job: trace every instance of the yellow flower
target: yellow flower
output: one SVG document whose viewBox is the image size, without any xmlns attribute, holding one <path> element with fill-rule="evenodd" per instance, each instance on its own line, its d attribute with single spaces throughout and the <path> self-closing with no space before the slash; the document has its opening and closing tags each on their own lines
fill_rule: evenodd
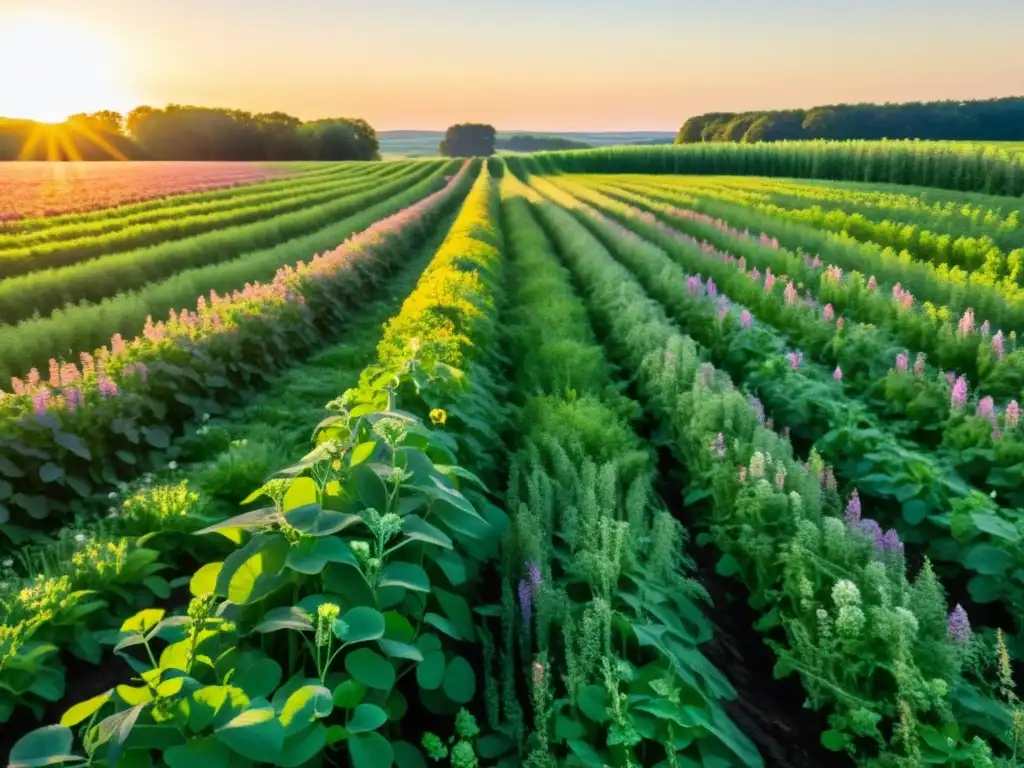
<svg viewBox="0 0 1024 768">
<path fill-rule="evenodd" d="M 445 410 L 441 409 L 432 409 L 429 415 L 432 423 L 436 425 L 446 425 L 447 414 Z"/>
</svg>

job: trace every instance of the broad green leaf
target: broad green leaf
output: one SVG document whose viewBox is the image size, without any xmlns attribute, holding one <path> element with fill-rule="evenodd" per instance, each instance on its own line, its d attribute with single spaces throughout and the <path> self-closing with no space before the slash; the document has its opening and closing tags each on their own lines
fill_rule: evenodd
<svg viewBox="0 0 1024 768">
<path fill-rule="evenodd" d="M 390 768 L 394 761 L 394 752 L 388 740 L 377 732 L 352 734 L 348 740 L 349 753 L 353 764 L 353 768 Z"/>
<path fill-rule="evenodd" d="M 227 597 L 234 605 L 244 605 L 259 601 L 278 588 L 284 583 L 285 577 L 280 574 L 280 564 L 264 550 L 253 555 L 234 572 L 229 583 Z"/>
<path fill-rule="evenodd" d="M 475 626 L 469 605 L 463 597 L 439 588 L 434 588 L 433 593 L 447 616 L 454 624 L 463 638 L 468 640 L 475 637 Z"/>
<path fill-rule="evenodd" d="M 363 699 L 368 688 L 363 684 L 354 679 L 350 679 L 343 682 L 336 687 L 333 694 L 333 700 L 335 705 L 346 709 L 352 709 L 358 705 Z"/>
<path fill-rule="evenodd" d="M 404 741 L 394 741 L 392 744 L 394 755 L 395 765 L 399 768 L 428 768 L 426 760 L 418 748 L 410 742 Z"/>
<path fill-rule="evenodd" d="M 215 735 L 203 738 L 190 740 L 184 744 L 172 747 L 165 751 L 163 755 L 164 760 L 170 768 L 230 768 L 232 757 L 232 753 L 226 745 L 217 740 Z"/>
<path fill-rule="evenodd" d="M 999 576 L 1005 573 L 1015 563 L 1013 554 L 1004 549 L 989 544 L 981 543 L 969 548 L 963 562 L 965 567 L 987 576 Z"/>
<path fill-rule="evenodd" d="M 145 635 L 161 621 L 166 613 L 165 609 L 150 608 L 140 611 L 123 622 L 120 629 L 121 632 L 134 633 Z"/>
<path fill-rule="evenodd" d="M 335 634 L 338 638 L 347 643 L 356 643 L 379 639 L 384 635 L 386 625 L 384 616 L 376 609 L 365 606 L 358 606 L 348 611 L 341 617 L 340 622 L 335 624 Z"/>
<path fill-rule="evenodd" d="M 601 724 L 609 720 L 606 702 L 606 693 L 604 687 L 592 684 L 583 687 L 580 691 L 576 702 L 580 711 L 595 723 Z"/>
<path fill-rule="evenodd" d="M 390 658 L 397 658 L 419 662 L 423 660 L 423 655 L 419 648 L 414 645 L 387 639 L 380 639 L 378 643 L 382 651 Z"/>
<path fill-rule="evenodd" d="M 372 704 L 359 704 L 348 719 L 347 728 L 350 734 L 353 734 L 374 731 L 384 724 L 388 719 L 387 714 L 383 709 Z"/>
<path fill-rule="evenodd" d="M 216 737 L 233 751 L 246 758 L 255 762 L 272 763 L 276 762 L 284 744 L 284 727 L 270 706 L 246 710 L 215 731 Z"/>
<path fill-rule="evenodd" d="M 324 509 L 318 504 L 311 504 L 295 508 L 284 514 L 287 523 L 306 535 L 321 537 L 337 533 L 353 525 L 363 523 L 362 518 L 357 515 Z"/>
<path fill-rule="evenodd" d="M 992 513 L 975 513 L 971 515 L 971 519 L 975 527 L 979 530 L 1015 544 L 1019 541 L 1020 537 L 1015 525 L 1009 521 L 1003 519 Z"/>
<path fill-rule="evenodd" d="M 122 685 L 115 686 L 117 695 L 125 704 L 131 707 L 151 701 L 153 697 L 152 689 L 145 685 L 137 686 Z"/>
<path fill-rule="evenodd" d="M 453 543 L 450 537 L 438 528 L 427 522 L 417 515 L 410 514 L 403 517 L 403 533 L 409 538 L 440 546 L 446 549 L 453 549 Z"/>
<path fill-rule="evenodd" d="M 319 504 L 319 492 L 315 481 L 309 477 L 298 477 L 291 481 L 282 501 L 282 510 L 286 513 L 301 507 Z"/>
<path fill-rule="evenodd" d="M 9 755 L 8 768 L 36 768 L 42 766 L 57 765 L 69 762 L 81 762 L 83 758 L 73 755 L 72 750 L 74 738 L 71 729 L 64 725 L 52 725 L 36 729 L 23 736 L 14 744 Z"/>
<path fill-rule="evenodd" d="M 250 699 L 269 696 L 279 685 L 283 676 L 282 668 L 277 662 L 269 658 L 265 657 L 242 665 L 232 679 L 232 684 L 243 690 Z"/>
<path fill-rule="evenodd" d="M 286 629 L 291 629 L 299 631 L 312 631 L 314 628 L 310 614 L 298 606 L 285 606 L 272 609 L 265 614 L 262 621 L 253 628 L 252 632 L 266 633 Z"/>
<path fill-rule="evenodd" d="M 307 763 L 323 750 L 326 744 L 327 729 L 321 723 L 317 722 L 309 726 L 304 730 L 287 738 L 285 742 L 277 764 L 283 768 L 297 768 Z"/>
<path fill-rule="evenodd" d="M 60 721 L 60 725 L 69 727 L 77 725 L 90 717 L 101 709 L 111 699 L 113 692 L 113 688 L 105 692 L 70 707 L 63 715 Z"/>
<path fill-rule="evenodd" d="M 427 613 L 424 617 L 424 623 L 430 625 L 456 640 L 464 640 L 469 639 L 463 637 L 453 622 L 446 618 L 434 613 Z"/>
<path fill-rule="evenodd" d="M 449 662 L 445 671 L 442 689 L 446 696 L 456 703 L 465 704 L 472 700 L 475 692 L 476 682 L 475 673 L 467 660 L 460 656 L 456 656 Z"/>
<path fill-rule="evenodd" d="M 424 653 L 423 661 L 416 668 L 416 675 L 419 686 L 425 690 L 435 690 L 440 688 L 445 678 L 446 664 L 445 653 L 440 650 L 432 650 Z"/>
<path fill-rule="evenodd" d="M 369 441 L 358 444 L 352 451 L 350 465 L 354 467 L 364 462 L 372 456 L 377 445 L 376 441 Z"/>
<path fill-rule="evenodd" d="M 395 683 L 395 670 L 391 663 L 370 648 L 362 647 L 346 655 L 345 660 L 346 671 L 355 679 L 371 688 L 386 690 L 390 689 Z"/>
<path fill-rule="evenodd" d="M 395 586 L 419 592 L 430 592 L 429 578 L 425 570 L 420 566 L 414 563 L 403 561 L 395 561 L 387 564 L 383 570 L 379 586 L 384 587 Z"/>
<path fill-rule="evenodd" d="M 328 562 L 347 564 L 359 568 L 359 563 L 348 544 L 341 537 L 329 536 L 321 537 L 305 537 L 296 545 L 290 548 L 286 562 L 288 567 L 301 573 L 312 575 L 320 573 Z"/>
<path fill-rule="evenodd" d="M 384 615 L 386 626 L 384 638 L 405 642 L 414 642 L 416 637 L 416 631 L 407 618 L 397 611 L 387 611 Z"/>
<path fill-rule="evenodd" d="M 822 732 L 820 738 L 821 744 L 827 749 L 834 752 L 839 752 L 844 751 L 849 741 L 849 737 L 843 732 L 830 729 Z"/>
<path fill-rule="evenodd" d="M 284 727 L 286 736 L 290 736 L 299 732 L 315 721 L 329 716 L 333 709 L 333 696 L 327 688 L 319 685 L 307 685 L 296 690 L 289 696 L 281 710 L 280 721 Z"/>
<path fill-rule="evenodd" d="M 363 463 L 354 468 L 355 481 L 360 500 L 366 507 L 375 509 L 383 515 L 388 509 L 388 489 L 380 475 L 375 471 L 375 467 L 382 466 L 375 463 Z"/>
</svg>

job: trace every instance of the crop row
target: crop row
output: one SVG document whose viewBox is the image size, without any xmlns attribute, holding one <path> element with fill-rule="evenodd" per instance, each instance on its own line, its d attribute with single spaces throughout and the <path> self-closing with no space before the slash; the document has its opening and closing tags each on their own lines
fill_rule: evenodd
<svg viewBox="0 0 1024 768">
<path fill-rule="evenodd" d="M 389 271 L 410 240 L 459 198 L 469 171 L 465 168 L 445 187 L 409 206 L 377 221 L 333 250 L 293 267 L 286 262 L 269 284 L 251 283 L 229 295 L 200 298 L 195 311 L 181 310 L 166 322 L 148 323 L 144 332 L 130 342 L 115 336 L 110 346 L 82 356 L 81 365 L 53 363 L 47 379 L 32 377 L 0 403 L 0 509 L 14 520 L 3 529 L 10 536 L 21 527 L 47 526 L 85 508 L 94 495 L 137 472 L 148 451 L 167 448 L 174 426 L 181 427 L 233 399 L 299 355 L 307 354 L 325 334 L 335 333 L 383 272 Z"/>
<path fill-rule="evenodd" d="M 828 179 L 924 186 L 1011 196 L 1024 194 L 1024 155 L 997 147 L 954 143 L 907 141 L 780 141 L 749 144 L 708 143 L 676 146 L 598 148 L 581 151 L 542 152 L 507 160 L 510 167 L 519 172 L 615 173 L 767 176 Z"/>
<path fill-rule="evenodd" d="M 372 177 L 342 181 L 303 200 L 303 208 L 289 203 L 258 210 L 255 218 L 234 219 L 233 214 L 217 215 L 217 227 L 211 229 L 208 221 L 194 234 L 99 257 L 57 268 L 49 268 L 3 279 L 0 283 L 0 322 L 13 324 L 38 314 L 44 317 L 62 307 L 83 302 L 97 302 L 121 292 L 137 289 L 186 269 L 227 261 L 247 253 L 269 248 L 315 231 L 338 219 L 356 212 L 368 202 L 376 202 L 427 176 L 439 166 L 434 163 L 416 163 L 401 167 L 379 180 Z"/>
<path fill-rule="evenodd" d="M 24 376 L 32 367 L 45 368 L 49 358 L 72 359 L 82 351 L 106 344 L 116 334 L 133 337 L 144 328 L 147 318 L 165 316 L 171 310 L 193 302 L 197 296 L 214 291 L 221 293 L 241 289 L 247 282 L 271 280 L 278 269 L 318 251 L 331 249 L 355 232 L 421 198 L 443 185 L 445 176 L 453 166 L 444 163 L 431 173 L 418 171 L 419 181 L 409 178 L 347 197 L 339 202 L 350 214 L 341 218 L 330 218 L 312 222 L 312 230 L 271 247 L 245 253 L 233 259 L 220 261 L 216 250 L 207 251 L 203 257 L 214 262 L 183 270 L 161 281 L 107 298 L 96 304 L 84 304 L 58 310 L 48 317 L 26 320 L 15 326 L 0 325 L 0 375 L 7 377 Z M 215 232 L 201 237 L 224 238 Z M 240 237 L 246 228 L 234 231 Z M 275 226 L 270 222 L 257 227 Z"/>
<path fill-rule="evenodd" d="M 192 213 L 187 208 L 163 209 L 163 218 L 139 222 L 123 219 L 108 219 L 109 232 L 98 232 L 96 226 L 50 229 L 21 238 L 0 238 L 0 277 L 7 278 L 47 269 L 62 267 L 124 251 L 139 251 L 168 241 L 190 237 L 217 229 L 247 224 L 329 201 L 367 182 L 379 182 L 402 171 L 404 166 L 396 164 L 366 166 L 317 178 L 302 177 L 269 194 L 260 192 L 260 186 L 246 188 L 255 194 L 232 199 L 231 207 L 209 212 L 202 210 Z M 39 243 L 40 235 L 47 238 Z"/>
<path fill-rule="evenodd" d="M 844 390 L 845 376 L 803 361 L 801 351 L 768 323 L 751 323 L 757 315 L 794 333 L 817 328 L 820 341 L 836 333 L 791 306 L 789 291 L 765 292 L 759 283 L 691 242 L 658 240 L 667 250 L 636 238 L 636 268 L 650 269 L 641 279 L 653 294 L 683 318 L 696 339 L 711 350 L 715 361 L 748 386 L 795 436 L 813 442 L 824 458 L 836 465 L 837 474 L 875 504 L 879 518 L 894 525 L 908 543 L 927 543 L 930 554 L 957 574 L 971 574 L 967 587 L 977 603 L 1008 602 L 1015 620 L 1024 597 L 1021 582 L 1011 575 L 1021 562 L 1015 525 L 1020 516 L 1018 511 L 999 508 L 988 496 L 974 491 L 951 470 L 954 457 L 915 448 L 893 434 L 893 413 L 883 423 L 873 411 Z M 952 410 L 950 427 L 963 434 L 966 423 L 984 424 L 991 434 L 991 420 Z M 912 387 L 925 379 L 906 370 L 892 372 L 888 378 L 889 389 Z M 720 281 L 704 286 L 697 270 L 687 273 L 678 263 L 714 270 Z M 616 230 L 595 212 L 589 221 L 596 222 L 605 238 L 616 237 Z M 940 402 L 948 402 L 950 386 L 947 382 Z M 650 235 L 650 229 L 639 222 L 631 226 Z M 836 344 L 847 341 L 845 329 L 841 330 Z M 1015 489 L 1017 478 L 1003 470 Z M 1011 435 L 1018 425 L 1003 424 Z M 983 460 L 976 450 L 972 458 L 980 464 Z M 743 302 L 734 308 L 729 298 Z M 885 404 L 884 392 L 876 395 Z"/>
<path fill-rule="evenodd" d="M 68 709 L 60 723 L 26 735 L 12 750 L 12 760 L 47 756 L 53 765 L 71 759 L 74 727 L 79 727 L 89 758 L 175 766 L 191 762 L 298 766 L 326 749 L 341 750 L 356 768 L 424 762 L 417 745 L 400 737 L 421 728 L 424 709 L 452 729 L 452 753 L 473 753 L 479 729 L 470 713 L 458 710 L 477 695 L 477 677 L 465 655 L 476 639 L 470 604 L 481 583 L 480 568 L 495 552 L 507 520 L 478 485 L 456 412 L 465 400 L 487 400 L 485 382 L 470 378 L 473 364 L 462 374 L 448 362 L 419 354 L 455 349 L 440 339 L 451 327 L 476 343 L 485 341 L 493 290 L 500 283 L 500 232 L 492 229 L 495 189 L 484 168 L 439 255 L 448 266 L 424 275 L 425 287 L 451 280 L 453 303 L 431 307 L 411 297 L 391 328 L 412 327 L 424 335 L 405 339 L 403 355 L 395 355 L 397 329 L 382 343 L 380 360 L 365 371 L 359 386 L 328 406 L 336 413 L 316 427 L 314 452 L 252 494 L 271 505 L 206 529 L 229 537 L 237 547 L 223 561 L 205 564 L 189 581 L 193 598 L 185 615 L 166 617 L 163 611 L 144 610 L 124 623 L 119 650 L 139 675 L 140 686 L 123 685 Z M 490 350 L 475 343 L 469 354 L 483 366 Z M 433 753 L 448 748 L 437 735 L 423 743 Z M 460 316 L 462 301 L 482 311 Z M 467 243 L 477 246 L 455 264 Z"/>
<path fill-rule="evenodd" d="M 302 167 L 291 164 L 278 165 L 224 162 L 220 163 L 103 163 L 81 162 L 70 163 L 6 163 L 0 176 L 0 232 L 19 228 L 22 217 L 45 217 L 69 212 L 109 207 L 162 196 L 258 182 Z"/>
<path fill-rule="evenodd" d="M 989 233 L 978 235 L 957 235 L 933 231 L 925 227 L 898 219 L 872 220 L 858 213 L 848 213 L 839 206 L 826 210 L 817 205 L 801 207 L 752 199 L 750 195 L 736 192 L 730 187 L 714 190 L 673 180 L 669 187 L 675 191 L 692 194 L 698 197 L 723 200 L 753 207 L 769 216 L 810 225 L 818 229 L 847 235 L 859 241 L 874 243 L 881 247 L 908 254 L 915 260 L 933 263 L 936 267 L 969 275 L 972 281 L 1002 287 L 1009 292 L 1017 291 L 1024 278 L 1024 247 L 1001 248 Z"/>
<path fill-rule="evenodd" d="M 799 674 L 808 697 L 807 705 L 827 712 L 829 726 L 821 741 L 828 748 L 851 753 L 863 762 L 903 760 L 951 765 L 990 759 L 988 750 L 1008 737 L 1010 715 L 992 695 L 993 688 L 968 677 L 967 650 L 971 632 L 959 606 L 950 615 L 938 580 L 927 561 L 913 580 L 907 576 L 903 543 L 892 533 L 877 542 L 871 532 L 878 524 L 863 518 L 859 498 L 840 498 L 831 470 L 812 453 L 807 463 L 798 461 L 788 439 L 767 429 L 756 403 L 738 392 L 723 373 L 702 361 L 711 350 L 680 333 L 632 275 L 635 270 L 648 289 L 679 284 L 652 248 L 592 213 L 557 188 L 536 179 L 533 184 L 551 198 L 540 210 L 582 287 L 618 361 L 635 372 L 642 403 L 669 428 L 669 442 L 689 473 L 688 506 L 720 553 L 718 572 L 738 578 L 750 589 L 752 606 L 763 615 L 759 625 L 778 658 L 776 675 Z M 802 400 L 803 393 L 791 388 L 789 397 Z"/>
</svg>

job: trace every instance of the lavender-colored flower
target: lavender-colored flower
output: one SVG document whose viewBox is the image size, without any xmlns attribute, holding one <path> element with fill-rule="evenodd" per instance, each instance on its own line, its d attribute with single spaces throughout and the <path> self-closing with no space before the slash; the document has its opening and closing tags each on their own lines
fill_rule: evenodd
<svg viewBox="0 0 1024 768">
<path fill-rule="evenodd" d="M 843 376 L 841 368 L 838 365 L 833 372 L 833 378 L 837 381 L 842 381 Z"/>
<path fill-rule="evenodd" d="M 1005 420 L 1007 427 L 1012 428 L 1017 426 L 1020 421 L 1020 409 L 1015 399 L 1007 405 L 1005 412 Z"/>
<path fill-rule="evenodd" d="M 75 387 L 65 391 L 65 403 L 68 411 L 74 411 L 79 406 L 83 404 L 84 400 L 83 394 L 80 388 Z"/>
<path fill-rule="evenodd" d="M 879 524 L 873 519 L 866 518 L 861 520 L 857 525 L 857 530 L 866 534 L 870 537 L 876 549 L 881 550 L 883 546 L 884 534 Z"/>
<path fill-rule="evenodd" d="M 898 372 L 907 372 L 909 365 L 909 361 L 907 353 L 899 353 L 896 357 L 895 367 Z"/>
<path fill-rule="evenodd" d="M 978 416 L 985 417 L 991 417 L 994 412 L 994 402 L 992 396 L 987 396 L 980 399 L 977 406 L 976 413 Z"/>
<path fill-rule="evenodd" d="M 818 269 L 822 266 L 822 262 L 820 256 L 816 255 L 813 260 L 811 266 L 816 269 Z"/>
<path fill-rule="evenodd" d="M 529 582 L 531 586 L 534 596 L 538 593 L 542 583 L 542 575 L 538 563 L 533 560 L 529 560 L 526 564 Z"/>
<path fill-rule="evenodd" d="M 706 292 L 709 297 L 714 298 L 717 294 L 717 288 L 713 280 L 709 277 L 706 284 Z"/>
<path fill-rule="evenodd" d="M 993 337 L 991 342 L 992 348 L 998 360 L 1002 360 L 1005 354 L 1005 340 L 1002 331 L 998 331 Z"/>
<path fill-rule="evenodd" d="M 987 337 L 990 333 L 990 322 L 986 319 L 981 326 L 979 330 L 981 335 Z"/>
<path fill-rule="evenodd" d="M 752 318 L 751 314 L 748 310 L 744 309 L 741 313 L 741 326 L 744 328 L 750 328 L 752 323 Z"/>
<path fill-rule="evenodd" d="M 802 352 L 798 351 L 790 351 L 787 355 L 790 365 L 793 370 L 799 369 L 802 359 Z"/>
<path fill-rule="evenodd" d="M 947 626 L 949 636 L 955 643 L 962 644 L 966 644 L 971 640 L 972 632 L 967 613 L 958 603 L 949 614 Z"/>
<path fill-rule="evenodd" d="M 765 422 L 765 413 L 763 405 L 759 399 L 753 395 L 749 395 L 747 399 L 750 406 L 755 413 L 756 417 L 762 426 Z"/>
<path fill-rule="evenodd" d="M 963 407 L 967 399 L 968 385 L 965 377 L 962 374 L 956 381 L 952 388 L 951 399 L 951 405 L 955 408 Z"/>
<path fill-rule="evenodd" d="M 751 279 L 759 282 L 761 275 L 760 271 L 756 266 L 751 270 L 750 275 Z"/>
<path fill-rule="evenodd" d="M 878 287 L 876 278 L 872 274 L 867 282 L 867 289 L 873 292 L 877 291 Z"/>
<path fill-rule="evenodd" d="M 881 549 L 888 552 L 902 552 L 904 549 L 904 545 L 900 540 L 897 531 L 894 529 L 890 529 L 885 532 L 881 544 L 882 544 Z"/>
<path fill-rule="evenodd" d="M 518 597 L 523 623 L 526 628 L 530 627 L 532 612 L 533 590 L 529 581 L 525 580 L 521 580 L 518 585 Z"/>
<path fill-rule="evenodd" d="M 686 280 L 686 288 L 689 293 L 696 296 L 700 296 L 702 289 L 702 284 L 700 278 L 696 276 L 688 276 Z"/>
<path fill-rule="evenodd" d="M 835 314 L 834 309 L 831 303 L 825 305 L 823 312 L 823 316 L 826 321 L 831 322 L 835 319 Z"/>
<path fill-rule="evenodd" d="M 951 371 L 945 374 L 947 381 L 950 385 L 954 384 L 957 378 L 955 372 Z"/>
<path fill-rule="evenodd" d="M 851 529 L 860 523 L 862 511 L 858 492 L 855 488 L 848 502 L 845 512 L 845 518 Z"/>
<path fill-rule="evenodd" d="M 845 318 L 840 317 L 837 321 L 837 328 L 842 330 L 845 326 Z"/>
<path fill-rule="evenodd" d="M 99 378 L 98 387 L 100 395 L 107 398 L 116 396 L 118 392 L 117 384 L 111 379 L 103 376 Z"/>
<path fill-rule="evenodd" d="M 50 389 L 42 389 L 33 397 L 33 405 L 34 413 L 39 416 L 45 415 L 48 409 L 50 398 Z"/>
<path fill-rule="evenodd" d="M 764 288 L 766 292 L 770 292 L 772 289 L 776 281 L 776 277 L 771 273 L 771 269 L 767 268 L 765 274 Z"/>
</svg>

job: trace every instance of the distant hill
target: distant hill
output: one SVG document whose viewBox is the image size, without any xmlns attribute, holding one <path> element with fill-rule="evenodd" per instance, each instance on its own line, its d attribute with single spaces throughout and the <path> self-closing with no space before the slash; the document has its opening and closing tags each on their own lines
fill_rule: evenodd
<svg viewBox="0 0 1024 768">
<path fill-rule="evenodd" d="M 502 143 L 517 137 L 523 137 L 559 139 L 588 145 L 593 147 L 628 144 L 671 144 L 675 137 L 675 133 L 662 131 L 595 132 L 562 132 L 519 130 L 505 130 L 497 132 L 498 146 L 502 150 Z M 444 136 L 444 131 L 413 130 L 411 129 L 377 131 L 381 155 L 421 156 L 438 154 L 438 145 Z"/>
</svg>

